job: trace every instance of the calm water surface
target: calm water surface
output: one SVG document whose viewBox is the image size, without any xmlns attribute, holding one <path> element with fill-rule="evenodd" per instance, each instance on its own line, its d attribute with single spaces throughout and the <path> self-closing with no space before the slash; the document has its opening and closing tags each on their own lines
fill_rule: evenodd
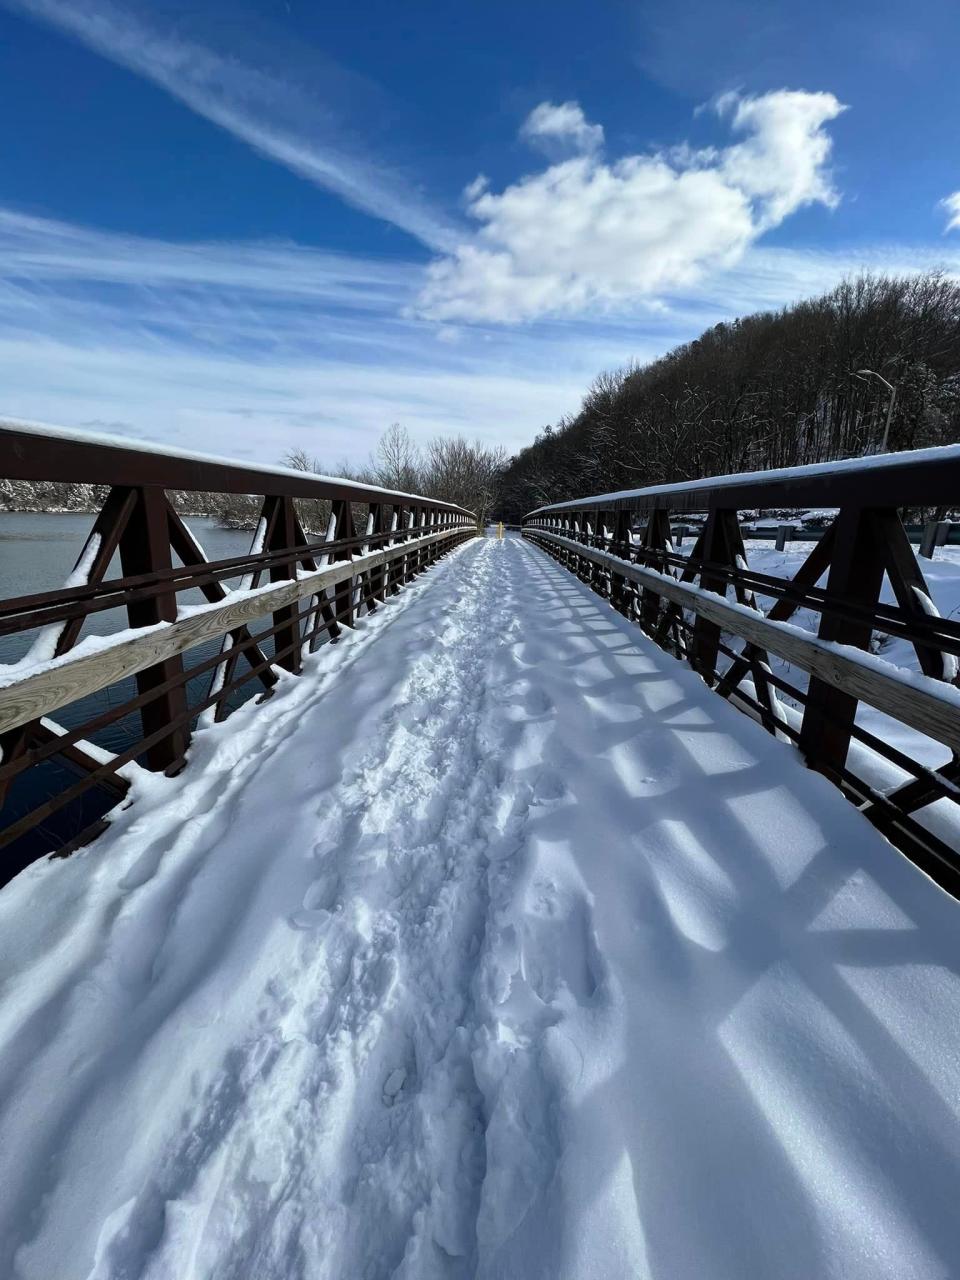
<svg viewBox="0 0 960 1280">
<path fill-rule="evenodd" d="M 0 513 L 0 600 L 61 587 L 70 573 L 96 517 L 91 514 Z M 78 802 L 5 850 L 0 849 L 0 856 L 18 866 L 60 845 L 98 818 L 112 802 L 100 788 L 92 788 Z M 53 760 L 34 767 L 16 778 L 0 812 L 0 831 L 47 800 L 75 782 L 77 774 L 61 761 Z M 221 559 L 244 554 L 250 548 L 251 532 L 222 530 L 209 518 L 186 519 L 209 559 Z M 120 705 L 137 692 L 132 678 L 55 713 L 54 720 L 67 728 L 75 727 L 112 706 Z M 92 736 L 97 745 L 118 753 L 133 745 L 141 736 L 139 717 L 134 714 L 117 720 Z M 125 610 L 119 609 L 93 614 L 85 622 L 81 635 L 108 634 L 127 626 Z M 27 652 L 36 632 L 0 637 L 0 665 L 18 661 Z M 219 647 L 219 639 L 193 649 L 183 657 L 188 668 L 212 656 Z M 209 672 L 188 683 L 188 692 L 192 705 L 206 696 L 210 678 Z M 230 700 L 236 703 L 260 691 L 260 683 L 252 680 Z M 198 590 L 180 595 L 183 603 L 201 603 L 204 599 Z M 107 578 L 121 577 L 119 558 L 114 557 Z"/>
<path fill-rule="evenodd" d="M 60 588 L 72 569 L 95 519 L 93 514 L 57 513 L 0 513 L 0 599 Z M 221 559 L 243 554 L 249 549 L 252 535 L 249 531 L 223 530 L 210 518 L 188 518 L 186 522 L 204 549 L 208 559 Z M 90 616 L 81 634 L 108 634 L 126 625 L 125 614 L 120 609 Z M 30 643 L 31 636 L 0 637 L 0 662 L 9 663 L 21 657 Z M 203 598 L 197 590 L 181 596 L 184 603 L 200 603 Z M 115 556 L 107 577 L 121 577 L 119 557 Z"/>
</svg>

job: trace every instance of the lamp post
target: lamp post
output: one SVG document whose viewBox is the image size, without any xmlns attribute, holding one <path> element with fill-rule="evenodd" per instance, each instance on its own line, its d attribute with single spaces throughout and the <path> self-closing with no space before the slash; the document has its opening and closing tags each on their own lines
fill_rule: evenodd
<svg viewBox="0 0 960 1280">
<path fill-rule="evenodd" d="M 880 453 L 887 452 L 892 415 L 896 398 L 897 388 L 881 375 L 875 371 L 868 369 L 861 369 L 856 371 L 855 376 L 865 381 L 869 377 L 875 378 L 887 388 L 890 394 Z"/>
</svg>

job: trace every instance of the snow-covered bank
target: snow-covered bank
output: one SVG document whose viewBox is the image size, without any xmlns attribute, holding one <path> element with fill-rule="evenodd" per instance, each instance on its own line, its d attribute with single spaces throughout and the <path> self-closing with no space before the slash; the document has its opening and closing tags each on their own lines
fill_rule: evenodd
<svg viewBox="0 0 960 1280">
<path fill-rule="evenodd" d="M 953 1190 L 960 1167 L 958 907 L 910 866 L 828 785 L 546 556 L 510 537 L 458 549 L 273 697 L 196 736 L 190 768 L 176 780 L 138 779 L 135 803 L 98 844 L 65 862 L 32 867 L 0 894 L 0 1274 L 26 1279 L 407 1277 L 711 1279 L 946 1276 L 960 1249 Z"/>
<path fill-rule="evenodd" d="M 859 725 L 910 757 L 932 768 L 943 766 L 950 754 L 942 744 L 862 702 L 856 711 Z M 919 560 L 931 596 L 922 602 L 926 611 L 933 609 L 943 617 L 956 619 L 960 614 L 960 547 L 939 547 L 933 560 Z M 787 545 L 782 552 L 761 541 L 747 541 L 746 546 L 749 567 L 759 572 L 784 579 L 793 577 L 815 545 L 801 540 Z M 910 775 L 856 742 L 851 749 L 850 763 L 857 773 L 881 791 L 893 790 L 909 780 Z M 951 800 L 939 800 L 916 812 L 915 817 L 953 848 L 960 848 L 960 816 Z M 911 680 L 920 676 L 920 666 L 916 651 L 909 642 L 874 633 L 873 641 L 879 658 L 903 670 Z M 771 669 L 803 691 L 809 680 L 803 671 L 771 655 Z M 816 634 L 820 616 L 812 610 L 799 610 L 791 621 Z M 897 603 L 889 581 L 885 579 L 880 596 L 884 603 Z M 799 709 L 800 703 L 781 692 L 779 698 Z M 760 594 L 758 601 L 766 610 L 773 600 Z M 826 573 L 817 585 L 826 586 Z"/>
</svg>

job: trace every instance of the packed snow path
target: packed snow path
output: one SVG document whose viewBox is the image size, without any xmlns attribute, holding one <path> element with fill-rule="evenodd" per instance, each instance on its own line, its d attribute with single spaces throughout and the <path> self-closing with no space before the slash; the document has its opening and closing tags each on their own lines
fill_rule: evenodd
<svg viewBox="0 0 960 1280">
<path fill-rule="evenodd" d="M 0 1275 L 35 1280 L 240 1277 L 258 1280 L 467 1277 L 698 1280 L 952 1277 L 960 1249 L 956 1191 L 960 1167 L 958 907 L 908 864 L 829 786 L 541 552 L 513 539 L 468 543 L 283 685 L 266 708 L 249 707 L 196 737 L 188 770 L 176 780 L 139 778 L 133 804 L 96 845 L 65 862 L 32 866 L 0 894 Z"/>
</svg>

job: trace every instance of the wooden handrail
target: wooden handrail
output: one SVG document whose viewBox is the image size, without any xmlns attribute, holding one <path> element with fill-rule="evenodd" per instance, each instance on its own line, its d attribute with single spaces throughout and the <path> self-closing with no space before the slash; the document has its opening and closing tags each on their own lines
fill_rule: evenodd
<svg viewBox="0 0 960 1280">
<path fill-rule="evenodd" d="M 148 485 L 165 489 L 204 493 L 243 494 L 426 506 L 475 518 L 475 514 L 462 507 L 433 498 L 381 488 L 336 477 L 320 476 L 290 468 L 241 463 L 209 455 L 135 444 L 115 437 L 96 437 L 66 429 L 36 426 L 0 419 L 0 479 L 140 487 Z"/>
<path fill-rule="evenodd" d="M 735 474 L 588 496 L 541 506 L 524 517 L 524 524 L 539 516 L 584 510 L 637 511 L 667 510 L 701 512 L 717 508 L 782 507 L 786 508 L 860 506 L 885 507 L 909 507 L 951 505 L 960 501 L 960 444 L 802 466 L 772 471 Z"/>
<path fill-rule="evenodd" d="M 0 734 L 4 734 L 191 649 L 204 642 L 225 635 L 237 627 L 378 568 L 458 536 L 453 530 L 433 534 L 396 547 L 373 553 L 312 573 L 302 574 L 295 580 L 245 593 L 230 593 L 225 604 L 204 606 L 182 619 L 126 634 L 114 643 L 107 642 L 88 655 L 73 651 L 14 678 L 0 669 Z"/>
<path fill-rule="evenodd" d="M 748 641 L 851 694 L 862 701 L 960 753 L 960 689 L 921 676 L 907 682 L 892 664 L 870 661 L 856 649 L 832 645 L 794 625 L 770 620 L 754 609 L 735 603 L 695 586 L 550 533 L 538 532 L 536 538 L 575 550 L 578 555 L 691 610 Z M 2 693 L 0 689 L 0 726 L 2 722 Z"/>
</svg>

